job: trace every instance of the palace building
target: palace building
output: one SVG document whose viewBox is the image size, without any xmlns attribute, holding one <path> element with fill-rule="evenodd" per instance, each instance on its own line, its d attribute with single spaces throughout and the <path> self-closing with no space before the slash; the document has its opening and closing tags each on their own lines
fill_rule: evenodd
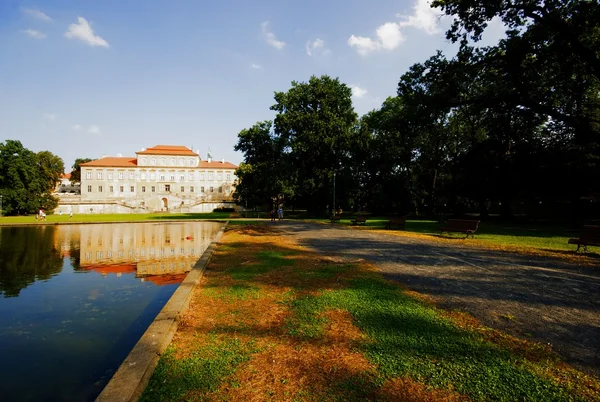
<svg viewBox="0 0 600 402">
<path fill-rule="evenodd" d="M 202 160 L 199 154 L 184 146 L 158 145 L 137 152 L 135 157 L 104 157 L 81 165 L 81 198 L 76 213 L 117 212 L 209 212 L 218 207 L 233 207 L 232 196 L 236 180 L 235 173 L 237 166 L 224 160 L 214 162 L 210 155 L 207 160 Z"/>
</svg>

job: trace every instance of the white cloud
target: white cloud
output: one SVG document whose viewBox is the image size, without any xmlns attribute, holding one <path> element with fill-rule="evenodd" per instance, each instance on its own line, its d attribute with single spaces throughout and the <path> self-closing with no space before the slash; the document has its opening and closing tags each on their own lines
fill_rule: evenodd
<svg viewBox="0 0 600 402">
<path fill-rule="evenodd" d="M 76 124 L 72 126 L 72 129 L 77 131 L 81 129 L 82 127 L 78 124 Z"/>
<path fill-rule="evenodd" d="M 45 33 L 35 30 L 31 29 L 27 29 L 22 31 L 31 37 L 37 39 L 41 39 L 46 38 L 47 35 Z"/>
<path fill-rule="evenodd" d="M 442 14 L 438 9 L 432 9 L 429 4 L 429 0 L 416 0 L 413 8 L 413 13 L 409 15 L 398 14 L 396 17 L 401 20 L 398 22 L 388 22 L 378 27 L 376 31 L 376 38 L 351 35 L 347 42 L 350 47 L 355 47 L 357 52 L 363 57 L 374 51 L 385 50 L 392 50 L 398 47 L 406 39 L 402 31 L 405 27 L 411 27 L 415 29 L 423 31 L 428 35 L 432 35 L 440 32 L 439 24 Z"/>
<path fill-rule="evenodd" d="M 263 35 L 264 35 L 266 40 L 269 45 L 279 50 L 283 49 L 286 45 L 285 41 L 280 41 L 276 38 L 274 33 L 270 32 L 267 28 L 268 26 L 268 22 L 263 22 L 261 25 Z"/>
<path fill-rule="evenodd" d="M 43 113 L 43 114 L 44 119 L 51 121 L 55 121 L 57 116 L 53 113 Z"/>
<path fill-rule="evenodd" d="M 41 11 L 36 9 L 29 9 L 23 8 L 22 11 L 26 14 L 33 18 L 43 21 L 47 22 L 51 22 L 52 20 L 51 18 Z"/>
<path fill-rule="evenodd" d="M 263 67 L 261 65 L 254 63 L 249 66 L 253 69 L 262 69 Z"/>
<path fill-rule="evenodd" d="M 67 38 L 74 39 L 78 39 L 92 46 L 110 47 L 109 45 L 104 39 L 97 35 L 95 35 L 90 25 L 86 19 L 82 17 L 78 17 L 78 23 L 69 25 L 68 31 L 64 34 Z"/>
<path fill-rule="evenodd" d="M 324 40 L 317 38 L 311 43 L 310 41 L 306 43 L 305 50 L 306 48 L 306 54 L 309 56 L 313 56 L 313 54 L 318 54 L 325 56 L 331 55 L 331 51 L 327 48 L 326 49 Z"/>
<path fill-rule="evenodd" d="M 368 92 L 367 90 L 356 85 L 349 85 L 352 91 L 352 96 L 356 98 L 360 98 L 364 97 L 367 93 Z"/>
<path fill-rule="evenodd" d="M 392 50 L 399 46 L 405 39 L 401 31 L 399 24 L 391 22 L 381 25 L 376 31 L 377 40 L 366 37 L 352 35 L 348 40 L 348 45 L 355 48 L 360 55 L 364 56 L 373 51 L 384 49 L 385 50 Z"/>
<path fill-rule="evenodd" d="M 92 125 L 88 128 L 88 132 L 94 134 L 100 134 L 101 132 L 100 128 L 96 125 Z"/>
<path fill-rule="evenodd" d="M 411 27 L 425 31 L 429 35 L 435 34 L 441 32 L 438 22 L 443 14 L 439 9 L 431 8 L 429 0 L 417 0 L 413 8 L 414 11 L 412 15 L 405 16 L 407 15 L 398 14 L 397 17 L 403 20 L 399 23 L 400 27 Z"/>
</svg>

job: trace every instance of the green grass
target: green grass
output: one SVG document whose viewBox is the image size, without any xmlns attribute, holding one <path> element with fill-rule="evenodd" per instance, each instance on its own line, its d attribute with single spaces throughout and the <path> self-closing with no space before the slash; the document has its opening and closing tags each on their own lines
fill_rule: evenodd
<svg viewBox="0 0 600 402">
<path fill-rule="evenodd" d="M 216 390 L 227 377 L 231 375 L 240 364 L 248 360 L 251 355 L 257 351 L 253 344 L 245 344 L 234 338 L 220 337 L 213 335 L 208 345 L 197 348 L 190 357 L 177 359 L 174 355 L 174 347 L 169 347 L 162 356 L 146 389 L 139 401 L 174 401 L 194 399 L 194 394 L 205 394 Z"/>
<path fill-rule="evenodd" d="M 568 244 L 568 238 L 578 237 L 579 232 L 570 228 L 558 225 L 536 224 L 517 224 L 505 223 L 481 222 L 474 238 L 479 242 L 486 243 L 492 245 L 533 248 L 541 250 L 574 251 L 576 247 Z M 407 220 L 405 231 L 415 233 L 440 237 L 440 225 L 437 221 L 427 220 Z M 366 227 L 372 229 L 383 229 L 389 218 L 382 217 L 367 218 Z M 443 237 L 460 240 L 464 238 L 464 234 L 458 233 L 444 233 Z M 350 218 L 342 220 L 341 225 L 350 225 Z"/>
<path fill-rule="evenodd" d="M 317 338 L 322 334 L 325 323 L 322 313 L 331 309 L 342 309 L 351 313 L 357 326 L 369 336 L 369 340 L 359 347 L 371 362 L 376 365 L 379 378 L 374 381 L 380 383 L 393 377 L 408 377 L 432 387 L 443 389 L 452 388 L 476 401 L 494 400 L 503 401 L 570 401 L 579 399 L 569 394 L 568 390 L 547 379 L 537 376 L 526 367 L 532 363 L 482 339 L 475 334 L 455 327 L 451 322 L 443 318 L 432 308 L 403 294 L 396 285 L 388 283 L 374 274 L 367 274 L 357 279 L 351 280 L 344 289 L 326 291 L 318 296 L 303 296 L 290 301 L 290 307 L 294 314 L 288 325 L 289 334 L 306 338 Z"/>
<path fill-rule="evenodd" d="M 13 225 L 27 223 L 27 224 L 36 223 L 68 223 L 111 222 L 136 221 L 173 220 L 200 220 L 204 219 L 223 220 L 229 219 L 230 213 L 226 212 L 212 212 L 208 213 L 193 213 L 171 214 L 80 214 L 76 214 L 70 219 L 68 213 L 61 215 L 58 214 L 48 215 L 46 221 L 42 222 L 36 221 L 35 215 L 23 216 L 6 216 L 0 217 L 0 225 Z"/>
</svg>

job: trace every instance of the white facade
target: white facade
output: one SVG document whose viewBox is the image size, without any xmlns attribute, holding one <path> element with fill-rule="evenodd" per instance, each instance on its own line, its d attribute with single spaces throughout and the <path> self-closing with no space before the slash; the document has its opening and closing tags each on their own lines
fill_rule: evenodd
<svg viewBox="0 0 600 402">
<path fill-rule="evenodd" d="M 176 212 L 203 211 L 207 208 L 200 206 L 206 203 L 210 204 L 231 203 L 236 179 L 235 172 L 237 166 L 225 161 L 201 160 L 200 155 L 185 147 L 159 145 L 136 153 L 136 157 L 106 157 L 81 165 L 81 203 L 104 203 L 121 206 L 131 211 L 140 212 L 171 211 Z"/>
</svg>

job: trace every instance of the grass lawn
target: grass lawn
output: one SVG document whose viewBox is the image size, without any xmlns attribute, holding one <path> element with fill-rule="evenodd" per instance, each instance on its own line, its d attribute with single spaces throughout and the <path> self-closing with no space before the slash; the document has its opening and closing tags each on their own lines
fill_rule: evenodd
<svg viewBox="0 0 600 402">
<path fill-rule="evenodd" d="M 440 310 L 418 295 L 382 278 L 374 268 L 361 261 L 350 263 L 315 254 L 301 247 L 290 238 L 278 236 L 274 228 L 267 225 L 229 227 L 216 251 L 167 352 L 162 356 L 141 401 L 205 400 L 210 401 L 240 400 L 339 401 L 370 400 L 399 401 L 488 401 L 580 401 L 600 399 L 600 382 L 561 363 L 547 346 L 513 338 L 481 325 L 465 314 Z"/>
<path fill-rule="evenodd" d="M 137 221 L 170 220 L 182 220 L 211 219 L 224 220 L 228 219 L 231 214 L 227 212 L 211 212 L 209 213 L 201 213 L 163 214 L 159 213 L 145 214 L 76 214 L 70 219 L 68 213 L 60 215 L 60 214 L 47 215 L 46 223 L 67 223 L 71 222 L 76 223 L 102 222 Z M 29 224 L 37 222 L 35 214 L 27 216 L 6 216 L 0 217 L 0 225 L 14 225 L 26 223 Z"/>
<path fill-rule="evenodd" d="M 575 252 L 576 246 L 568 244 L 568 238 L 579 237 L 579 231 L 558 225 L 536 224 L 520 224 L 481 222 L 474 238 L 463 241 L 465 235 L 460 233 L 446 233 L 442 236 L 439 229 L 441 225 L 436 221 L 428 220 L 407 220 L 405 230 L 401 231 L 394 230 L 387 232 L 401 234 L 416 234 L 435 239 L 459 241 L 476 246 L 490 247 L 504 249 L 523 249 L 536 250 L 542 252 Z M 389 218 L 373 217 L 367 219 L 365 229 L 383 229 Z M 350 226 L 350 216 L 339 223 Z"/>
</svg>

